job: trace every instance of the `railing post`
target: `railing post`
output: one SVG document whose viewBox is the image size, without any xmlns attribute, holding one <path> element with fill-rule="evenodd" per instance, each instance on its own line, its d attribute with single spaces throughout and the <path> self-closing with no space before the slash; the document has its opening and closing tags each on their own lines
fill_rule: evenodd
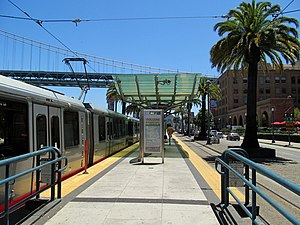
<svg viewBox="0 0 300 225">
<path fill-rule="evenodd" d="M 226 167 L 222 166 L 221 169 L 222 174 L 221 175 L 221 203 L 222 203 L 226 206 L 230 205 L 229 204 L 229 194 L 227 190 L 227 189 L 229 185 L 229 171 Z M 228 159 L 227 157 L 222 155 L 222 159 L 227 165 L 228 163 Z"/>
<path fill-rule="evenodd" d="M 245 203 L 244 203 L 246 207 L 249 203 L 249 199 L 250 195 L 249 190 L 250 190 L 248 185 L 245 184 Z M 249 178 L 249 166 L 247 165 L 244 166 L 245 170 L 245 179 L 249 180 L 247 181 L 251 180 Z"/>
<path fill-rule="evenodd" d="M 55 166 L 56 168 L 56 163 L 52 163 L 51 166 L 51 201 L 54 201 L 55 197 L 55 186 L 56 174 L 55 170 L 56 170 Z M 55 160 L 55 154 L 52 150 L 51 152 L 51 159 L 54 160 Z"/>
<path fill-rule="evenodd" d="M 57 174 L 57 198 L 59 198 L 60 200 L 61 196 L 61 162 L 62 164 L 61 159 L 58 163 Z M 57 157 L 61 157 L 61 155 L 57 148 L 56 149 Z"/>
<path fill-rule="evenodd" d="M 252 224 L 256 224 L 254 222 L 256 218 L 257 214 L 256 199 L 256 193 L 253 189 L 252 191 L 252 219 L 251 217 L 252 221 Z M 252 167 L 252 183 L 256 188 L 256 169 L 253 169 Z"/>
<path fill-rule="evenodd" d="M 9 182 L 6 182 L 5 185 L 5 210 L 4 223 L 7 225 L 9 225 Z M 6 165 L 5 178 L 8 178 L 10 173 L 9 169 L 10 165 L 8 164 Z"/>
<path fill-rule="evenodd" d="M 38 192 L 40 189 L 41 175 L 41 171 L 39 168 L 36 172 L 36 191 Z M 37 155 L 36 158 L 36 166 L 40 166 L 40 155 Z M 39 199 L 40 195 L 38 194 L 36 197 L 36 199 Z"/>
</svg>

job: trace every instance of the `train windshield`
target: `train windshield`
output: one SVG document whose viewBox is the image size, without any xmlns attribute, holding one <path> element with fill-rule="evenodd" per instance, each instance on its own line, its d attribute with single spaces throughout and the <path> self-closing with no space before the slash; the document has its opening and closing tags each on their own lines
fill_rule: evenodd
<svg viewBox="0 0 300 225">
<path fill-rule="evenodd" d="M 19 155 L 24 154 L 29 152 L 29 147 L 28 126 L 28 109 L 27 104 L 18 102 L 16 102 L 0 99 L 0 159 L 2 159 Z"/>
</svg>

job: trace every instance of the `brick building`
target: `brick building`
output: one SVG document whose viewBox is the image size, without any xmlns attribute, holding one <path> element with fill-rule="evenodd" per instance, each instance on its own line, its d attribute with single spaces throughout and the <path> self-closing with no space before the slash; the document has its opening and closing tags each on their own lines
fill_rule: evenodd
<svg viewBox="0 0 300 225">
<path fill-rule="evenodd" d="M 264 73 L 262 70 L 258 70 L 257 91 L 257 120 L 258 126 L 270 126 L 273 121 L 272 109 L 273 107 L 274 121 L 284 121 L 284 113 L 292 113 L 295 107 L 300 107 L 300 61 L 298 61 L 295 66 L 288 65 L 284 65 L 284 70 L 281 74 L 270 66 L 269 71 Z M 222 98 L 217 103 L 217 107 L 211 110 L 214 115 L 215 126 L 220 129 L 229 125 L 235 125 L 244 126 L 246 122 L 247 92 L 247 76 L 240 73 L 234 74 L 233 71 L 227 71 L 214 81 L 220 86 Z"/>
</svg>

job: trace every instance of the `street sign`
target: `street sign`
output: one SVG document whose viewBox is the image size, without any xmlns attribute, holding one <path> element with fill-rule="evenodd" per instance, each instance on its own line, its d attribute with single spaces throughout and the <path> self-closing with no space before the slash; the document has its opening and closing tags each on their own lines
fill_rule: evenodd
<svg viewBox="0 0 300 225">
<path fill-rule="evenodd" d="M 286 122 L 286 130 L 290 131 L 294 130 L 294 122 L 292 121 L 293 122 L 290 121 L 288 122 Z"/>
<path fill-rule="evenodd" d="M 285 113 L 284 115 L 286 123 L 286 130 L 290 131 L 294 130 L 294 114 L 292 113 Z"/>
</svg>

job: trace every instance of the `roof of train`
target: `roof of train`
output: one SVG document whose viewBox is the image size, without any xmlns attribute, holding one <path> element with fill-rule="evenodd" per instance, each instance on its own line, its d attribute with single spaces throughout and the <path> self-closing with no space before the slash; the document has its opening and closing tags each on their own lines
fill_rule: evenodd
<svg viewBox="0 0 300 225">
<path fill-rule="evenodd" d="M 125 115 L 111 110 L 101 108 L 98 106 L 96 106 L 90 103 L 84 103 L 84 104 L 88 110 L 89 110 L 95 113 L 100 114 L 111 115 L 121 117 L 128 118 L 132 118 L 130 117 Z"/>
<path fill-rule="evenodd" d="M 48 104 L 52 103 L 54 105 L 59 105 L 64 106 L 67 108 L 73 107 L 80 108 L 84 110 L 85 108 L 91 111 L 99 114 L 110 115 L 127 118 L 136 119 L 117 112 L 111 111 L 113 110 L 104 109 L 89 103 L 83 103 L 79 100 L 56 92 L 39 87 L 20 81 L 16 80 L 0 75 L 0 92 L 3 92 L 17 96 L 25 98 L 30 98 L 33 100 L 41 102 L 48 102 Z"/>
<path fill-rule="evenodd" d="M 63 105 L 67 107 L 73 107 L 80 108 L 84 109 L 84 105 L 78 100 L 58 93 L 35 86 L 16 80 L 0 75 L 0 91 L 15 95 L 22 97 L 28 98 L 28 97 L 34 100 L 44 102 L 48 102 L 54 104 Z"/>
</svg>

